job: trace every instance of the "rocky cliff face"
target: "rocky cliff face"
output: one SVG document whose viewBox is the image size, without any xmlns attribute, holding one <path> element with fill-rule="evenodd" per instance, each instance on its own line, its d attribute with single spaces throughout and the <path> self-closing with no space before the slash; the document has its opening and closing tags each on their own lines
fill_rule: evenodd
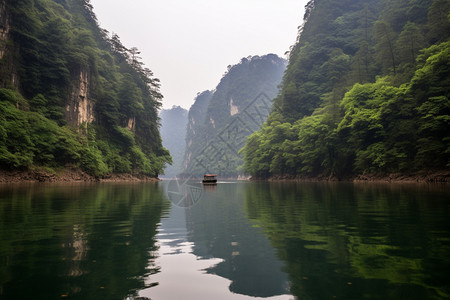
<svg viewBox="0 0 450 300">
<path fill-rule="evenodd" d="M 10 29 L 11 29 L 10 22 L 10 18 L 8 10 L 5 1 L 1 1 L 0 4 L 0 60 L 4 60 L 0 66 L 0 87 L 7 86 L 11 84 L 18 89 L 19 85 L 19 82 L 16 69 L 13 62 L 12 57 L 7 58 L 8 54 L 8 44 Z"/>
<path fill-rule="evenodd" d="M 189 111 L 188 117 L 188 121 L 186 135 L 186 147 L 184 160 L 183 164 L 183 168 L 186 169 L 190 162 L 193 154 L 194 146 L 205 138 L 202 134 L 203 132 L 201 129 L 205 121 L 206 114 L 209 103 L 213 94 L 211 91 L 205 91 L 199 94 L 198 94 L 194 102 Z"/>
<path fill-rule="evenodd" d="M 158 89 L 158 81 L 135 54 L 121 43 L 117 35 L 110 36 L 107 30 L 100 28 L 89 0 L 0 0 L 0 168 L 6 167 L 12 169 L 38 167 L 64 167 L 69 165 L 83 170 L 94 176 L 104 176 L 114 173 L 130 173 L 156 177 L 163 169 L 164 163 L 171 161 L 169 152 L 162 146 L 158 120 L 158 111 L 162 97 Z"/>
<path fill-rule="evenodd" d="M 0 6 L 0 60 L 4 57 L 6 49 L 5 45 L 8 38 L 9 31 L 10 29 L 9 20 L 6 8 L 6 3 L 1 1 Z"/>
<path fill-rule="evenodd" d="M 234 105 L 233 100 L 234 99 L 230 98 L 230 104 L 229 102 L 230 110 L 230 116 L 233 116 L 239 113 L 239 107 L 236 105 Z"/>
<path fill-rule="evenodd" d="M 74 78 L 70 93 L 66 101 L 65 114 L 65 118 L 68 124 L 75 127 L 78 127 L 83 124 L 89 124 L 95 120 L 94 113 L 94 103 L 89 98 L 89 88 L 90 84 L 89 71 L 88 69 L 82 69 L 71 76 Z M 8 49 L 9 35 L 11 28 L 9 14 L 5 1 L 0 1 L 0 60 L 3 60 L 3 64 L 0 67 L 2 82 L 0 82 L 1 87 L 12 85 L 19 90 L 19 80 L 14 62 L 11 53 L 15 50 Z M 134 128 L 134 123 L 132 127 Z"/>
<path fill-rule="evenodd" d="M 127 128 L 132 131 L 135 131 L 136 123 L 136 118 L 134 117 L 132 117 L 128 119 Z"/>
<path fill-rule="evenodd" d="M 89 124 L 95 120 L 94 113 L 94 105 L 93 101 L 89 99 L 89 94 L 90 78 L 88 69 L 82 69 L 73 73 L 72 78 L 74 78 L 70 93 L 66 101 L 65 114 L 65 118 L 68 124 L 75 127 L 78 127 L 83 124 Z M 0 70 L 3 74 L 1 77 L 3 82 L 0 82 L 0 86 L 7 86 L 12 85 L 18 89 L 19 89 L 19 80 L 14 61 L 11 54 L 14 50 L 8 49 L 9 35 L 11 29 L 9 13 L 5 1 L 0 1 L 0 60 L 4 60 L 2 66 L 0 66 Z M 134 123 L 131 123 L 130 129 L 134 129 Z"/>
<path fill-rule="evenodd" d="M 94 113 L 94 103 L 89 98 L 89 71 L 83 68 L 78 74 L 77 78 L 74 83 L 72 87 L 72 91 L 67 102 L 65 114 L 66 120 L 71 126 L 78 127 L 83 124 L 89 124 L 95 120 Z"/>
</svg>

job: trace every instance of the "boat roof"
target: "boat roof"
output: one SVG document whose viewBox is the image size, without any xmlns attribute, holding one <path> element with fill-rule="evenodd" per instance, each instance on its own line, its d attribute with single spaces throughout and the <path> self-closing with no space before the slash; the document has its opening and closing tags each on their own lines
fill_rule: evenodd
<svg viewBox="0 0 450 300">
<path fill-rule="evenodd" d="M 218 175 L 214 174 L 206 174 L 203 176 L 208 177 L 214 177 Z"/>
</svg>

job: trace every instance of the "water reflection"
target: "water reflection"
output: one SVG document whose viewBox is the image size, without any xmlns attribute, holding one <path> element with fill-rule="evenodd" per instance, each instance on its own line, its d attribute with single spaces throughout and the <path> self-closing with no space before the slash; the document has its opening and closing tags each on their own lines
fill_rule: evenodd
<svg viewBox="0 0 450 300">
<path fill-rule="evenodd" d="M 246 186 L 245 207 L 248 217 L 258 226 L 262 228 L 277 251 L 278 256 L 286 263 L 286 271 L 289 275 L 292 293 L 302 299 L 330 299 L 334 298 L 353 299 L 441 299 L 450 298 L 450 287 L 446 272 L 450 269 L 449 208 L 449 194 L 445 186 L 389 185 L 317 184 L 255 184 Z"/>
<path fill-rule="evenodd" d="M 73 237 L 72 241 L 62 244 L 62 247 L 68 249 L 69 252 L 74 252 L 71 254 L 68 253 L 65 257 L 69 257 L 72 256 L 72 265 L 68 271 L 67 275 L 75 277 L 80 276 L 88 271 L 83 271 L 81 267 L 81 263 L 86 260 L 88 252 L 90 249 L 88 243 L 88 237 L 86 231 L 82 228 L 85 227 L 81 224 L 73 224 Z"/>
<path fill-rule="evenodd" d="M 147 263 L 155 258 L 151 255 L 156 252 L 155 238 L 157 226 L 168 205 L 163 199 L 163 194 L 156 184 L 113 185 L 109 184 L 94 184 L 92 185 L 67 185 L 63 186 L 47 185 L 30 185 L 2 186 L 0 193 L 0 298 L 5 299 L 122 299 L 136 295 L 137 291 L 146 287 L 145 278 L 158 270 Z"/>
<path fill-rule="evenodd" d="M 273 299 L 293 299 L 289 294 L 289 285 L 287 274 L 282 271 L 283 263 L 278 259 L 272 246 L 259 228 L 255 228 L 247 219 L 243 207 L 244 185 L 232 183 L 223 183 L 212 189 L 203 190 L 201 201 L 187 209 L 173 206 L 170 215 L 162 220 L 158 237 L 159 248 L 156 263 L 160 268 L 161 272 L 150 277 L 148 281 L 156 286 L 140 291 L 139 295 L 155 299 L 254 299 L 258 298 Z"/>
<path fill-rule="evenodd" d="M 186 208 L 180 208 L 163 197 L 167 187 L 162 184 L 105 184 L 57 186 L 53 185 L 10 186 L 0 189 L 0 299 L 141 299 L 145 297 L 161 300 L 169 299 L 333 299 L 450 299 L 450 285 L 446 275 L 450 267 L 450 196 L 446 186 L 390 185 L 316 184 L 219 183 L 215 189 L 202 190 L 201 199 Z"/>
</svg>

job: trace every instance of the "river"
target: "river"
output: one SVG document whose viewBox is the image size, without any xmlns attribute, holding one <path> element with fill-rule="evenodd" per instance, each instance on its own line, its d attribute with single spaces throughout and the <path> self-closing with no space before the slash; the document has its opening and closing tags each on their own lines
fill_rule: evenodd
<svg viewBox="0 0 450 300">
<path fill-rule="evenodd" d="M 450 299 L 450 192 L 447 185 L 414 184 L 311 183 L 219 182 L 216 186 L 204 187 L 198 182 L 172 181 L 154 183 L 42 184 L 13 184 L 0 186 L 0 299 L 150 299 L 154 300 L 177 299 L 442 299 Z"/>
</svg>

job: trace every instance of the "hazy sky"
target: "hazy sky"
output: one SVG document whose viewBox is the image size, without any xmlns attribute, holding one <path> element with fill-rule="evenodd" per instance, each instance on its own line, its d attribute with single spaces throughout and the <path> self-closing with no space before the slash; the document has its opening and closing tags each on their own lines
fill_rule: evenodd
<svg viewBox="0 0 450 300">
<path fill-rule="evenodd" d="M 239 62 L 241 58 L 251 55 L 262 55 L 273 53 L 286 58 L 284 54 L 295 42 L 297 35 L 297 27 L 302 23 L 304 7 L 309 0 L 135 0 L 90 0 L 93 6 L 101 27 L 120 36 L 122 42 L 127 48 L 136 47 L 140 50 L 143 61 L 161 81 L 161 92 L 164 96 L 163 108 L 171 108 L 174 104 L 189 109 L 197 93 L 215 88 L 229 65 L 233 65 Z"/>
</svg>

